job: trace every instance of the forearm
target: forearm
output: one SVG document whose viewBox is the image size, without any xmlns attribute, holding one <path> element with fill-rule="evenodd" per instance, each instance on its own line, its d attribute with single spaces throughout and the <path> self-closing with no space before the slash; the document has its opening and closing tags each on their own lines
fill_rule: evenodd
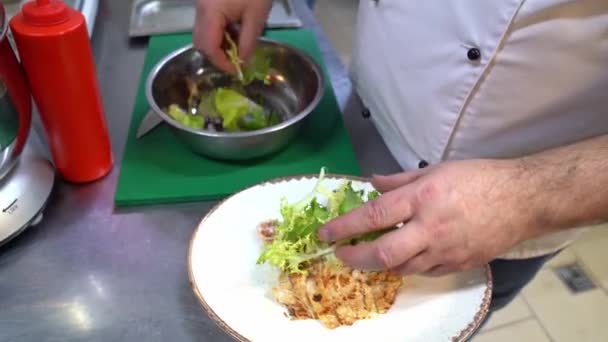
<svg viewBox="0 0 608 342">
<path fill-rule="evenodd" d="M 608 221 L 608 134 L 598 137 L 524 157 L 516 160 L 521 178 L 518 183 L 526 187 L 523 191 L 529 199 L 523 208 L 529 215 L 529 222 L 534 235 L 540 235 L 553 231 L 600 223 Z"/>
</svg>

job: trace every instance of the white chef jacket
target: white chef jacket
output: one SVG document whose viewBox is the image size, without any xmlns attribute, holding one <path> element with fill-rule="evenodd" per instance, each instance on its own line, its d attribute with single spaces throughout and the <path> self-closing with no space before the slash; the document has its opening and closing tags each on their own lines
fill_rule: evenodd
<svg viewBox="0 0 608 342">
<path fill-rule="evenodd" d="M 385 0 L 360 0 L 351 66 L 353 83 L 372 120 L 391 152 L 404 169 L 411 169 L 447 160 L 485 157 L 500 158 L 516 157 L 608 133 L 608 0 L 451 0 L 437 1 Z M 577 228 L 528 241 L 512 249 L 504 258 L 526 258 L 550 253 L 568 245 L 584 228 Z"/>
</svg>

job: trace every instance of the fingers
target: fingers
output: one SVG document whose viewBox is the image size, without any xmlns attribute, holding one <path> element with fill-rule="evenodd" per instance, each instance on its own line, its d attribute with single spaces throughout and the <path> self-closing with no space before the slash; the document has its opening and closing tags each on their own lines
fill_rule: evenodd
<svg viewBox="0 0 608 342">
<path fill-rule="evenodd" d="M 265 25 L 265 23 L 270 7 L 266 8 L 265 4 L 261 3 L 258 5 L 263 7 L 253 9 L 244 13 L 240 32 L 238 46 L 239 44 L 239 56 L 243 61 L 247 61 L 254 51 L 257 44 L 257 38 L 261 35 Z"/>
<path fill-rule="evenodd" d="M 434 277 L 438 277 L 446 275 L 452 273 L 457 272 L 457 270 L 449 266 L 445 265 L 438 265 L 423 273 L 425 276 Z"/>
<path fill-rule="evenodd" d="M 423 229 L 414 222 L 411 222 L 399 229 L 385 234 L 373 241 L 359 244 L 354 246 L 341 246 L 336 249 L 336 256 L 346 264 L 356 269 L 372 271 L 392 269 L 404 263 L 425 250 L 428 246 L 428 242 Z"/>
<path fill-rule="evenodd" d="M 227 22 L 223 16 L 217 15 L 209 15 L 203 17 L 203 25 L 199 25 L 196 30 L 205 30 L 199 35 L 202 37 L 200 43 L 203 54 L 218 68 L 231 73 L 235 72 L 234 67 L 230 62 L 225 52 L 222 47 L 224 38 L 224 32 Z"/>
<path fill-rule="evenodd" d="M 247 0 L 227 2 L 198 0 L 197 9 L 193 31 L 193 43 L 195 48 L 205 55 L 213 65 L 226 72 L 232 73 L 236 72 L 235 68 L 229 60 L 223 48 L 223 43 L 226 31 L 230 31 L 229 23 L 240 23 L 240 30 L 238 39 L 239 57 L 246 61 L 255 49 L 258 37 L 262 34 L 266 20 L 272 5 L 272 0 L 261 0 L 251 1 Z"/>
<path fill-rule="evenodd" d="M 435 267 L 439 265 L 436 257 L 427 249 L 417 255 L 394 268 L 393 272 L 404 276 L 416 274 L 420 274 L 428 272 Z"/>
<path fill-rule="evenodd" d="M 371 182 L 375 189 L 376 189 L 380 192 L 387 192 L 408 184 L 413 182 L 420 178 L 424 174 L 426 170 L 416 170 L 412 171 L 404 172 L 386 176 L 380 175 L 373 175 Z"/>
<path fill-rule="evenodd" d="M 224 31 L 228 23 L 226 18 L 219 9 L 213 7 L 206 3 L 198 2 L 193 31 L 193 45 L 199 51 L 214 65 L 225 72 L 234 73 L 234 67 L 228 59 L 222 47 L 224 36 Z"/>
<path fill-rule="evenodd" d="M 364 233 L 391 228 L 398 224 L 410 219 L 413 214 L 413 191 L 409 188 L 402 188 L 386 193 L 373 200 L 369 201 L 357 208 L 328 222 L 319 232 L 319 238 L 324 241 L 337 241 L 358 236 Z"/>
<path fill-rule="evenodd" d="M 193 31 L 193 45 L 195 49 L 202 52 L 203 47 L 202 43 L 204 40 L 204 21 L 203 16 L 204 10 L 198 2 L 197 4 L 196 11 L 194 20 Z"/>
</svg>

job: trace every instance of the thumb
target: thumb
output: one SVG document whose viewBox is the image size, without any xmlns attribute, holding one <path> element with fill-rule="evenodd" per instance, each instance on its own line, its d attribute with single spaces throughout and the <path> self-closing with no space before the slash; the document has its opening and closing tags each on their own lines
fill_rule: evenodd
<svg viewBox="0 0 608 342">
<path fill-rule="evenodd" d="M 373 175 L 371 181 L 372 185 L 380 192 L 387 192 L 411 183 L 415 181 L 421 177 L 425 172 L 424 170 L 415 170 L 413 171 L 408 171 L 390 175 Z"/>
</svg>

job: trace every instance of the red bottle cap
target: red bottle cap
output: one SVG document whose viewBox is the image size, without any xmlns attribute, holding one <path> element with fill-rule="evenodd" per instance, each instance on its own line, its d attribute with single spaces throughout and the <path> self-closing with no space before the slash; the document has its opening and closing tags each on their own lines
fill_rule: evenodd
<svg viewBox="0 0 608 342">
<path fill-rule="evenodd" d="M 62 0 L 38 0 L 34 1 L 31 1 L 23 5 L 22 12 L 24 20 L 29 24 L 35 26 L 48 26 L 58 24 L 67 21 L 69 18 L 69 13 L 68 8 Z"/>
</svg>

